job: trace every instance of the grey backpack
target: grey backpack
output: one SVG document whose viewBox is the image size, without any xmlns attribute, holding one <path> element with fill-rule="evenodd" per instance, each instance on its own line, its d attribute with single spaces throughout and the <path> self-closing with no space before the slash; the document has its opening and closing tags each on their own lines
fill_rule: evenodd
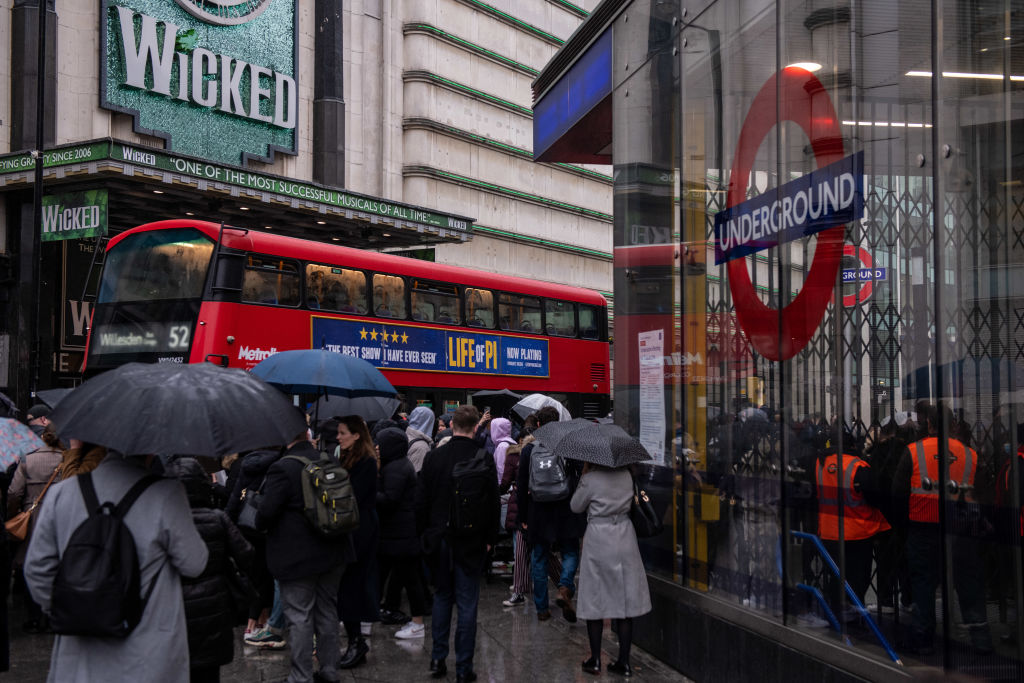
<svg viewBox="0 0 1024 683">
<path fill-rule="evenodd" d="M 535 440 L 531 453 L 529 480 L 529 494 L 535 502 L 553 502 L 568 498 L 571 492 L 563 458 L 559 455 L 554 453 L 541 442 Z"/>
</svg>

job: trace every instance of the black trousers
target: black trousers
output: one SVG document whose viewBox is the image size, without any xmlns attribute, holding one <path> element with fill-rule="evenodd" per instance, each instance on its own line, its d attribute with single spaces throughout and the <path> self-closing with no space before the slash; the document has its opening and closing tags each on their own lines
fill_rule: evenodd
<svg viewBox="0 0 1024 683">
<path fill-rule="evenodd" d="M 859 600 L 863 603 L 866 592 L 870 584 L 874 538 L 863 539 L 845 542 L 845 579 Z M 834 611 L 840 603 L 840 593 L 841 585 L 836 577 L 829 571 L 826 577 L 826 597 Z M 823 543 L 834 561 L 839 565 L 839 542 L 824 540 Z"/>
<path fill-rule="evenodd" d="M 387 585 L 384 601 L 384 608 L 390 611 L 397 611 L 401 604 L 401 592 L 404 588 L 408 596 L 410 608 L 410 616 L 419 617 L 426 615 L 428 608 L 426 600 L 426 581 L 422 571 L 422 563 L 419 557 L 399 557 L 380 554 L 378 558 L 382 586 Z"/>
</svg>

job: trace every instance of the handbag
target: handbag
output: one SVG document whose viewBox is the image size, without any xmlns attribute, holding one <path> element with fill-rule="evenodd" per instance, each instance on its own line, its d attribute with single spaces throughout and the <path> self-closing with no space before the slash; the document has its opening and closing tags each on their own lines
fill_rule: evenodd
<svg viewBox="0 0 1024 683">
<path fill-rule="evenodd" d="M 261 531 L 257 526 L 258 512 L 261 497 L 261 493 L 257 490 L 253 489 L 245 489 L 242 493 L 242 506 L 239 514 L 237 523 L 239 527 L 249 531 Z"/>
<path fill-rule="evenodd" d="M 634 477 L 633 486 L 634 493 L 629 515 L 635 531 L 638 538 L 648 538 L 659 535 L 663 530 L 663 524 L 646 492 Z"/>
<path fill-rule="evenodd" d="M 60 468 L 58 467 L 53 472 L 40 494 L 28 509 L 19 513 L 5 522 L 5 527 L 8 534 L 14 539 L 20 541 L 24 541 L 29 535 L 32 523 L 32 515 L 41 502 L 46 492 L 54 480 Z"/>
</svg>

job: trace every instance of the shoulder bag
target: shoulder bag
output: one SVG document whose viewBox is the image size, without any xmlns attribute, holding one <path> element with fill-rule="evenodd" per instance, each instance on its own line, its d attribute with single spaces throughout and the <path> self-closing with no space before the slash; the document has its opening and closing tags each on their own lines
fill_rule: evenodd
<svg viewBox="0 0 1024 683">
<path fill-rule="evenodd" d="M 36 499 L 28 509 L 19 513 L 5 522 L 5 527 L 9 536 L 18 541 L 24 541 L 28 536 L 30 532 L 32 516 L 34 512 L 41 503 L 46 492 L 54 480 L 60 468 L 58 465 L 54 470 L 42 491 Z"/>
<path fill-rule="evenodd" d="M 638 538 L 647 538 L 659 535 L 663 529 L 663 524 L 646 492 L 633 477 L 633 498 L 630 510 L 630 518 Z"/>
</svg>

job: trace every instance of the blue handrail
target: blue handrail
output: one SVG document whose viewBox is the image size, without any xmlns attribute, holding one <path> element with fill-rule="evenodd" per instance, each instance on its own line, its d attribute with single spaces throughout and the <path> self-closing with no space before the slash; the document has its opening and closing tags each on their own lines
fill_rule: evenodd
<svg viewBox="0 0 1024 683">
<path fill-rule="evenodd" d="M 901 666 L 903 663 L 880 630 L 868 611 L 854 592 L 848 582 L 844 582 L 844 589 L 851 603 L 872 630 L 880 644 L 886 651 L 892 661 Z M 837 580 L 842 576 L 838 567 L 818 536 L 807 532 L 791 531 L 791 536 L 811 541 Z M 826 614 L 836 630 L 840 630 L 839 625 L 831 611 L 825 603 L 824 598 L 818 590 L 798 583 L 797 587 L 803 590 L 810 589 L 825 609 Z M 850 643 L 849 638 L 846 643 Z"/>
</svg>

